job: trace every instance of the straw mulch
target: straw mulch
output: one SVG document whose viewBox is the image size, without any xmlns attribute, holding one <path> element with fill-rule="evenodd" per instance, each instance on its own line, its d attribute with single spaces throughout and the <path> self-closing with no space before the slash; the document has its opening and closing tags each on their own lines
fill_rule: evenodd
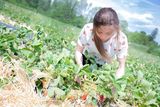
<svg viewBox="0 0 160 107">
<path fill-rule="evenodd" d="M 68 96 L 63 102 L 58 100 L 54 100 L 50 98 L 46 95 L 40 95 L 35 92 L 35 83 L 38 78 L 46 78 L 47 81 L 41 81 L 44 82 L 43 86 L 46 87 L 48 87 L 51 77 L 50 78 L 49 74 L 41 72 L 38 70 L 33 70 L 33 74 L 30 78 L 28 75 L 25 71 L 25 70 L 20 67 L 20 62 L 16 60 L 13 60 L 9 63 L 5 63 L 0 57 L 0 78 L 3 82 L 3 79 L 7 79 L 8 81 L 8 83 L 0 87 L 0 107 L 94 107 L 93 105 L 89 104 L 85 104 L 79 100 L 74 99 L 74 101 Z M 70 92 L 69 95 L 74 94 L 74 95 L 78 95 L 79 92 L 73 90 L 73 91 Z"/>
<path fill-rule="evenodd" d="M 38 77 L 38 74 L 35 73 L 32 77 L 31 79 L 24 70 L 18 65 L 20 65 L 18 61 L 14 60 L 13 60 L 9 63 L 4 63 L 1 58 L 0 61 L 0 77 L 3 82 L 4 77 L 8 79 L 8 83 L 1 87 L 0 90 L 0 106 L 3 107 L 52 107 L 61 106 L 60 103 L 61 102 L 51 100 L 49 97 L 46 97 L 38 95 L 35 91 L 35 86 L 34 79 L 35 81 Z M 43 77 L 47 75 L 42 76 L 43 72 L 40 76 Z"/>
</svg>

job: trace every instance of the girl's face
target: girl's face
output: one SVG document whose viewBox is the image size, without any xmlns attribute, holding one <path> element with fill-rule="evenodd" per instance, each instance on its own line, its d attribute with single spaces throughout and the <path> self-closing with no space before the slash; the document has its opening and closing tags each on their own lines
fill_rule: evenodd
<svg viewBox="0 0 160 107">
<path fill-rule="evenodd" d="M 111 25 L 109 26 L 101 26 L 97 28 L 97 31 L 98 35 L 97 36 L 104 42 L 108 41 L 113 35 L 114 35 L 115 31 L 114 27 Z"/>
</svg>

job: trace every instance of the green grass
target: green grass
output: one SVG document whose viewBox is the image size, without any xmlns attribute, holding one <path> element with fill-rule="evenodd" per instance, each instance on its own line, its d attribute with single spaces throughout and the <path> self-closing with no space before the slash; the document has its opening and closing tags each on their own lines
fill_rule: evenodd
<svg viewBox="0 0 160 107">
<path fill-rule="evenodd" d="M 144 62 L 153 64 L 151 63 L 155 63 L 160 64 L 160 57 L 158 56 L 157 56 L 147 53 L 148 47 L 146 47 L 146 46 L 133 43 L 129 43 L 129 55 L 134 56 L 134 57 L 139 59 L 143 61 Z"/>
</svg>

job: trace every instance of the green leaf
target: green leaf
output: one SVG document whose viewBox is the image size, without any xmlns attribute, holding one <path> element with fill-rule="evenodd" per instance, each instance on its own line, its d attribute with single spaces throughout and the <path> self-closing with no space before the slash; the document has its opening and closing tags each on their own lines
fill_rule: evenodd
<svg viewBox="0 0 160 107">
<path fill-rule="evenodd" d="M 98 76 L 98 79 L 94 82 L 97 84 L 103 84 L 103 82 Z"/>
<path fill-rule="evenodd" d="M 126 95 L 126 93 L 122 91 L 118 91 L 118 94 L 120 98 L 124 98 Z"/>
<path fill-rule="evenodd" d="M 155 106 L 159 107 L 157 103 L 156 104 L 156 99 L 152 99 L 150 100 L 145 103 L 147 106 L 152 105 L 157 105 Z"/>
<path fill-rule="evenodd" d="M 65 91 L 64 91 L 61 89 L 57 87 L 52 87 L 48 88 L 48 93 L 49 97 L 53 97 L 54 96 L 58 99 L 65 95 Z"/>
<path fill-rule="evenodd" d="M 22 54 L 23 55 L 28 58 L 31 54 L 33 54 L 31 50 L 28 48 L 22 48 L 24 49 L 20 49 L 20 50 Z"/>
<path fill-rule="evenodd" d="M 144 74 L 140 71 L 138 71 L 137 74 L 139 80 L 143 79 Z"/>
<path fill-rule="evenodd" d="M 51 86 L 55 87 L 58 86 L 58 85 L 61 81 L 61 77 L 59 75 L 58 78 L 54 79 L 54 80 L 51 84 Z"/>
<path fill-rule="evenodd" d="M 146 97 L 149 101 L 149 99 L 154 99 L 156 94 L 156 92 L 151 90 L 149 90 Z"/>
<path fill-rule="evenodd" d="M 142 98 L 142 94 L 140 90 L 139 89 L 135 89 L 134 91 L 133 89 L 133 97 L 139 100 L 143 100 L 140 98 Z"/>
<path fill-rule="evenodd" d="M 151 85 L 152 84 L 148 81 L 144 79 L 142 79 L 141 82 L 142 87 L 146 89 L 146 90 L 149 89 L 150 89 Z"/>
<path fill-rule="evenodd" d="M 102 81 L 106 82 L 108 80 L 104 75 L 100 75 L 99 77 Z"/>
</svg>

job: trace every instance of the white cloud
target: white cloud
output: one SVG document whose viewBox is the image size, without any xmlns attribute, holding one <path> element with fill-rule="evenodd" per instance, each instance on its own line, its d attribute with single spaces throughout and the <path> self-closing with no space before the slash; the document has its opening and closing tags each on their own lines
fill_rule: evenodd
<svg viewBox="0 0 160 107">
<path fill-rule="evenodd" d="M 87 0 L 88 3 L 92 3 L 93 7 L 117 7 L 117 5 L 115 4 L 116 3 L 111 0 Z"/>
<path fill-rule="evenodd" d="M 160 31 L 160 27 L 156 25 L 146 24 L 141 25 L 143 24 L 133 24 L 129 26 L 128 29 L 128 30 L 133 31 L 142 31 L 142 30 L 149 34 L 154 30 L 152 29 L 158 28 Z M 147 29 L 147 30 L 146 31 L 146 29 Z"/>
<path fill-rule="evenodd" d="M 95 0 L 87 0 L 88 3 L 92 3 L 92 6 L 95 7 L 101 7 L 105 6 L 104 1 L 102 0 L 97 0 L 99 1 Z"/>
<path fill-rule="evenodd" d="M 141 13 L 134 13 L 123 10 L 119 11 L 119 13 L 123 16 L 125 20 L 129 21 L 134 20 L 138 20 L 145 23 L 152 24 L 152 20 L 154 19 L 153 15 L 149 13 L 139 14 Z"/>
<path fill-rule="evenodd" d="M 132 6 L 137 6 L 137 4 L 132 2 L 131 2 L 127 5 Z"/>
<path fill-rule="evenodd" d="M 152 14 L 150 13 L 142 13 L 144 14 L 140 13 L 137 13 L 129 12 L 130 9 L 123 8 L 121 5 L 122 4 L 127 4 L 122 2 L 125 2 L 122 0 L 119 1 L 118 3 L 111 0 L 97 0 L 99 1 L 95 0 L 88 0 L 88 3 L 92 3 L 94 7 L 95 6 L 105 7 L 103 6 L 111 7 L 117 11 L 117 13 L 119 13 L 122 17 L 123 15 L 124 19 L 128 21 L 128 22 L 132 20 L 139 20 L 145 23 L 152 24 L 152 19 L 154 18 Z M 134 6 L 137 4 L 133 2 L 134 3 L 129 3 L 128 5 Z"/>
<path fill-rule="evenodd" d="M 159 26 L 153 25 L 149 25 L 147 24 L 142 26 L 142 25 L 135 24 L 135 26 L 139 27 L 150 28 L 150 29 L 159 28 Z"/>
</svg>

